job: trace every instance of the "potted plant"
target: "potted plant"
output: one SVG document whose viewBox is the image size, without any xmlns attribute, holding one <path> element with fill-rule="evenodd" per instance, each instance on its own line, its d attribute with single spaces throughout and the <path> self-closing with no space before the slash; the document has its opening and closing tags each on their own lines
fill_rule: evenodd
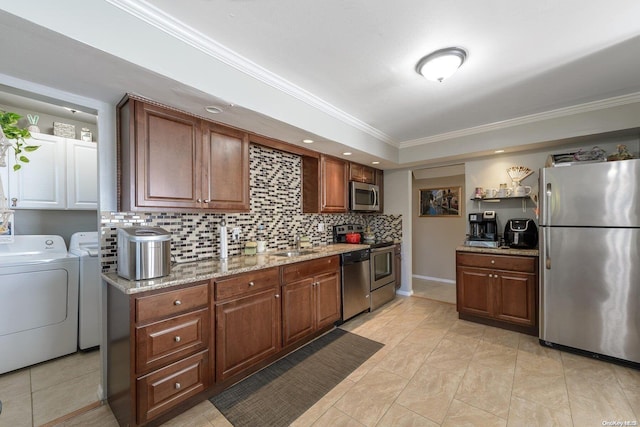
<svg viewBox="0 0 640 427">
<path fill-rule="evenodd" d="M 31 137 L 30 132 L 26 129 L 18 127 L 18 120 L 22 117 L 18 114 L 0 110 L 0 167 L 7 167 L 6 157 L 9 147 L 13 149 L 16 161 L 13 167 L 14 172 L 20 170 L 23 164 L 30 163 L 26 153 L 33 152 L 40 147 L 36 145 L 30 145 L 25 141 Z M 7 200 L 4 192 L 2 180 L 0 175 L 0 242 L 11 242 L 13 234 L 11 228 L 13 211 L 9 209 Z"/>
<path fill-rule="evenodd" d="M 7 112 L 0 110 L 0 167 L 6 167 L 6 154 L 9 147 L 13 148 L 16 162 L 13 167 L 14 171 L 21 169 L 21 163 L 28 163 L 29 160 L 25 153 L 36 151 L 40 146 L 27 144 L 26 139 L 31 138 L 31 134 L 27 129 L 18 127 L 18 122 L 21 117 L 20 115 L 12 112 Z"/>
</svg>

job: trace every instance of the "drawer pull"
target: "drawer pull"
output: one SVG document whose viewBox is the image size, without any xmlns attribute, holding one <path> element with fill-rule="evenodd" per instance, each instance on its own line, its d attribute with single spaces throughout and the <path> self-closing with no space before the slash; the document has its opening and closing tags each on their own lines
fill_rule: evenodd
<svg viewBox="0 0 640 427">
<path fill-rule="evenodd" d="M 491 260 L 491 264 L 495 264 L 495 260 Z"/>
<path fill-rule="evenodd" d="M 181 341 L 181 337 L 180 336 L 176 336 L 174 339 L 175 342 L 177 343 Z"/>
<path fill-rule="evenodd" d="M 276 293 L 275 298 L 280 298 L 280 296 L 281 295 L 277 294 Z"/>
<path fill-rule="evenodd" d="M 181 300 L 175 300 L 173 304 L 176 306 L 178 306 L 182 304 Z"/>
<path fill-rule="evenodd" d="M 492 278 L 494 276 L 491 274 L 489 274 L 489 278 Z"/>
<path fill-rule="evenodd" d="M 175 383 L 174 387 L 177 391 L 178 390 L 181 388 L 181 384 L 177 382 L 178 383 Z"/>
<path fill-rule="evenodd" d="M 252 281 L 251 281 L 247 284 L 251 287 L 252 287 L 256 284 Z"/>
</svg>

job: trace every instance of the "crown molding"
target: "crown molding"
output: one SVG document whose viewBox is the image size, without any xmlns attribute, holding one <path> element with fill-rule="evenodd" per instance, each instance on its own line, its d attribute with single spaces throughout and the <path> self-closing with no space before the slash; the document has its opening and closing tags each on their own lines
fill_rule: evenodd
<svg viewBox="0 0 640 427">
<path fill-rule="evenodd" d="M 202 33 L 171 16 L 144 0 L 105 0 L 110 4 L 149 24 L 216 59 L 272 87 L 297 99 L 377 139 L 395 147 L 397 143 L 390 136 L 347 113 L 283 78 L 275 74 L 233 51 Z"/>
<path fill-rule="evenodd" d="M 634 93 L 586 103 L 557 109 L 516 118 L 459 130 L 397 143 L 400 149 L 428 144 L 493 131 L 504 129 L 516 126 L 548 120 L 589 112 L 602 110 L 606 109 L 640 102 L 640 92 Z"/>
</svg>

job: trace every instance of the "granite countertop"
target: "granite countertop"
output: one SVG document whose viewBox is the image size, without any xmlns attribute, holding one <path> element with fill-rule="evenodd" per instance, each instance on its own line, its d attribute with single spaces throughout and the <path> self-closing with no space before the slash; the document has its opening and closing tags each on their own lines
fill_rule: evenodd
<svg viewBox="0 0 640 427">
<path fill-rule="evenodd" d="M 534 256 L 538 257 L 539 253 L 538 249 L 526 249 L 504 248 L 473 247 L 471 246 L 459 245 L 461 246 L 456 247 L 456 251 L 467 252 L 481 253 L 492 254 L 507 255 L 530 256 Z"/>
<path fill-rule="evenodd" d="M 164 277 L 147 280 L 133 281 L 122 278 L 115 273 L 108 273 L 101 275 L 105 281 L 127 294 L 132 294 L 151 290 L 155 290 L 185 284 L 257 270 L 325 257 L 361 249 L 367 249 L 370 245 L 362 244 L 333 244 L 301 249 L 303 251 L 312 250 L 311 254 L 288 257 L 273 254 L 283 252 L 287 250 L 275 250 L 251 256 L 236 256 L 230 257 L 225 261 L 215 258 L 185 263 L 172 264 L 171 274 Z"/>
</svg>

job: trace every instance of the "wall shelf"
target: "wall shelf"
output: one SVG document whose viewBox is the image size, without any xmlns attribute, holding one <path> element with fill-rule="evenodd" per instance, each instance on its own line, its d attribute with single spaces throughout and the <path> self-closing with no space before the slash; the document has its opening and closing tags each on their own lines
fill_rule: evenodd
<svg viewBox="0 0 640 427">
<path fill-rule="evenodd" d="M 481 203 L 483 202 L 494 203 L 498 203 L 502 201 L 511 200 L 521 200 L 523 212 L 526 212 L 527 203 L 527 199 L 531 199 L 529 195 L 524 196 L 515 196 L 498 198 L 471 198 L 471 201 L 478 202 L 478 208 L 481 209 Z"/>
</svg>

